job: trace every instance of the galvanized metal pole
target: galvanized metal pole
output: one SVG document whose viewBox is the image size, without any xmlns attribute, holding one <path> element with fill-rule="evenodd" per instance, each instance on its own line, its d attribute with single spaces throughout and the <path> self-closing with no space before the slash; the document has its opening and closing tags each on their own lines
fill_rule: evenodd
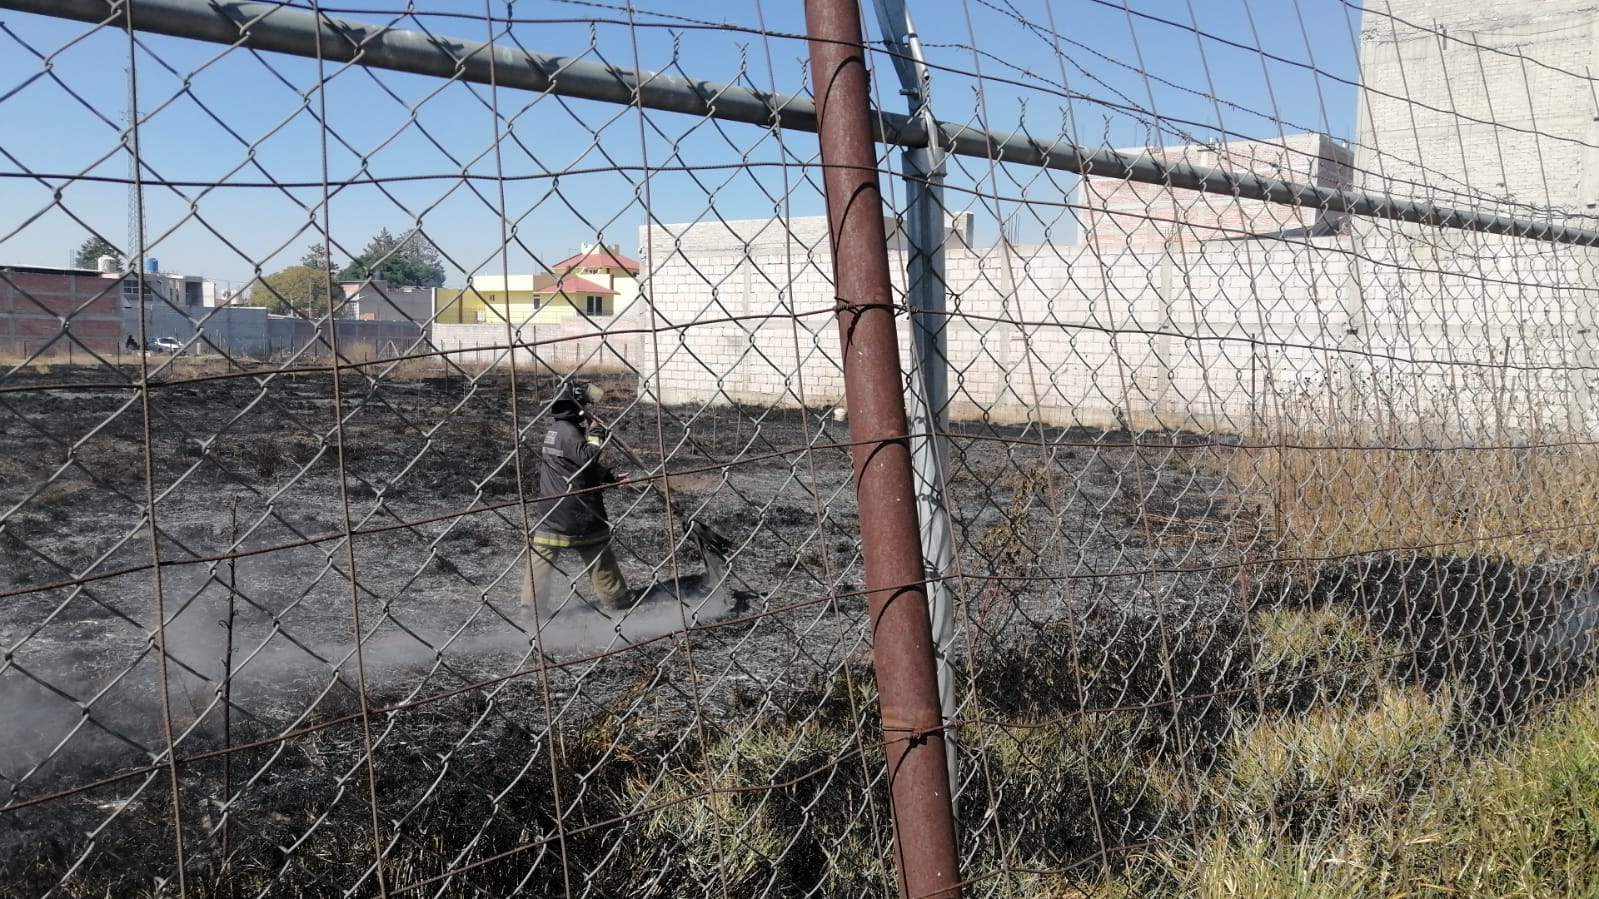
<svg viewBox="0 0 1599 899">
<path fill-rule="evenodd" d="M 954 595 L 949 579 L 955 572 L 952 528 L 945 493 L 945 438 L 948 422 L 946 323 L 946 285 L 944 251 L 946 232 L 943 196 L 945 153 L 937 145 L 905 150 L 904 157 L 906 194 L 907 292 L 912 333 L 913 375 L 910 381 L 910 428 L 923 553 L 927 569 L 927 584 L 941 711 L 945 724 L 946 755 L 952 794 L 952 808 L 958 818 L 960 785 L 958 741 L 951 725 L 958 711 L 953 655 L 955 647 Z M 876 0 L 875 7 L 885 42 L 889 47 L 911 117 L 923 119 L 932 134 L 937 134 L 930 104 L 930 71 L 923 59 L 919 38 L 903 0 Z"/>
<path fill-rule="evenodd" d="M 896 856 L 902 896 L 958 897 L 960 889 L 942 716 L 939 705 L 919 531 L 880 188 L 878 183 L 860 13 L 856 0 L 807 0 L 805 5 L 833 258 L 834 276 L 875 664 L 878 678 Z"/>
</svg>

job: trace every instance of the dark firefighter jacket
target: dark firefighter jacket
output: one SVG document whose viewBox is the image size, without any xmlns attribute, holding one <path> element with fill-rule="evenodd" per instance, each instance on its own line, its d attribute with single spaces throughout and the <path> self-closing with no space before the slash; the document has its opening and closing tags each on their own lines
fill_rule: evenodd
<svg viewBox="0 0 1599 899">
<path fill-rule="evenodd" d="M 616 481 L 614 473 L 599 460 L 601 449 L 599 441 L 589 438 L 581 422 L 581 413 L 565 414 L 558 413 L 543 437 L 540 459 L 539 491 L 541 499 L 536 503 L 535 543 L 556 546 L 576 546 L 602 542 L 609 538 L 610 532 L 601 488 Z M 591 492 L 562 495 L 583 490 Z"/>
</svg>

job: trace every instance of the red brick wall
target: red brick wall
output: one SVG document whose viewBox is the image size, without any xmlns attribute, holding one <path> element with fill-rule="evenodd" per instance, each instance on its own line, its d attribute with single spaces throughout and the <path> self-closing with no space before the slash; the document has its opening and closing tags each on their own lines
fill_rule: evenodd
<svg viewBox="0 0 1599 899">
<path fill-rule="evenodd" d="M 90 351 L 109 356 L 115 355 L 123 339 L 120 280 L 85 273 L 22 271 L 0 267 L 0 351 L 20 355 L 33 354 L 46 347 L 45 354 L 62 356 Z"/>
</svg>

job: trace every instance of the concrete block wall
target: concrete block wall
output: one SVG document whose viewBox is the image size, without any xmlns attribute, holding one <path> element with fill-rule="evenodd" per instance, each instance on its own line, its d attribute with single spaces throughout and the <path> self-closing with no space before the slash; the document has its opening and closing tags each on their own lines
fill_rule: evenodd
<svg viewBox="0 0 1599 899">
<path fill-rule="evenodd" d="M 243 358 L 265 358 L 310 347 L 313 353 L 328 353 L 332 343 L 327 324 L 284 316 L 270 316 L 264 307 L 233 306 L 175 308 L 159 300 L 121 310 L 120 339 L 139 334 L 143 317 L 143 333 L 148 337 L 173 337 L 188 345 L 192 354 L 216 353 Z M 337 322 L 340 349 L 348 359 L 392 358 L 410 353 L 429 326 L 406 321 L 370 321 L 342 319 Z"/>
<path fill-rule="evenodd" d="M 1588 74 L 1599 61 L 1599 4 L 1586 0 L 1462 4 L 1431 0 L 1373 0 L 1364 7 L 1356 180 L 1363 189 L 1502 214 L 1595 227 L 1599 203 L 1599 110 Z M 1370 392 L 1396 398 L 1387 405 L 1410 407 L 1401 416 L 1425 421 L 1445 439 L 1467 441 L 1552 428 L 1577 433 L 1595 432 L 1594 303 L 1599 294 L 1599 259 L 1593 250 L 1369 220 L 1356 220 L 1353 237 L 1364 260 L 1368 315 L 1383 326 L 1372 329 L 1372 352 L 1407 359 L 1366 374 L 1368 382 L 1395 381 Z"/>
<path fill-rule="evenodd" d="M 1490 429 L 1511 437 L 1546 428 L 1589 434 L 1599 429 L 1595 411 L 1594 345 L 1599 333 L 1593 309 L 1599 275 L 1592 249 L 1456 231 L 1417 232 L 1415 226 L 1371 223 L 1352 236 L 1361 252 L 1370 351 L 1377 358 L 1394 357 L 1385 367 L 1416 371 L 1410 394 L 1433 398 L 1420 417 L 1430 420 L 1450 439 L 1474 440 Z"/>
<path fill-rule="evenodd" d="M 790 220 L 739 220 L 645 227 L 640 232 L 642 294 L 653 309 L 652 326 L 657 332 L 644 345 L 643 395 L 667 404 L 706 402 L 780 402 L 786 405 L 828 406 L 842 401 L 842 372 L 838 362 L 836 326 L 830 313 L 834 303 L 826 218 L 809 217 Z"/>
<path fill-rule="evenodd" d="M 268 342 L 274 353 L 307 351 L 314 357 L 323 357 L 331 351 L 335 328 L 340 353 L 346 359 L 356 361 L 397 358 L 407 355 L 414 347 L 425 348 L 426 343 L 418 341 L 425 327 L 409 322 L 394 322 L 341 319 L 333 323 L 282 316 L 269 316 L 267 324 Z"/>
<path fill-rule="evenodd" d="M 1336 246 L 1228 244 L 1220 252 L 1138 253 L 1127 247 L 1111 254 L 1084 245 L 948 251 L 949 317 L 946 327 L 951 414 L 958 418 L 1019 422 L 1040 414 L 1057 424 L 1238 427 L 1260 415 L 1261 394 L 1304 366 L 1308 351 L 1273 344 L 1320 346 L 1347 332 L 1349 316 L 1334 304 L 1305 315 L 1348 274 L 1347 254 Z M 643 389 L 666 403 L 745 402 L 827 407 L 844 401 L 830 271 L 823 219 L 798 220 L 787 230 L 766 222 L 682 228 L 668 240 L 646 234 L 641 245 L 673 247 L 665 256 L 646 253 L 646 292 L 668 330 L 659 335 L 659 354 L 646 348 Z M 1322 269 L 1311 277 L 1262 276 L 1308 266 Z M 902 290 L 903 253 L 891 251 L 896 290 Z M 901 324 L 901 365 L 910 360 L 908 321 Z"/>
<path fill-rule="evenodd" d="M 495 367 L 508 367 L 514 363 L 520 370 L 529 372 L 568 371 L 608 372 L 636 371 L 642 363 L 642 346 L 646 336 L 646 322 L 634 318 L 608 320 L 603 331 L 579 317 L 550 324 L 525 324 L 508 332 L 505 324 L 464 324 L 436 323 L 432 325 L 429 340 L 421 347 L 424 352 L 431 348 L 444 353 L 451 363 L 473 372 Z"/>
<path fill-rule="evenodd" d="M 1453 0 L 1372 0 L 1363 5 L 1360 110 L 1358 129 L 1358 181 L 1363 188 L 1454 203 L 1473 197 L 1502 201 L 1507 208 L 1560 210 L 1568 213 L 1595 214 L 1599 196 L 1594 157 L 1599 147 L 1599 110 L 1588 74 L 1599 65 L 1599 7 L 1590 0 L 1461 3 Z"/>
<path fill-rule="evenodd" d="M 1587 251 L 1528 241 L 1433 230 L 1420 238 L 1396 226 L 1379 255 L 1357 234 L 1293 240 L 1212 241 L 1153 252 L 1090 245 L 987 248 L 949 253 L 948 379 L 953 417 L 1013 422 L 1040 416 L 1053 424 L 1242 430 L 1281 426 L 1351 430 L 1400 427 L 1454 440 L 1481 435 L 1486 420 L 1503 430 L 1523 432 L 1536 425 L 1599 427 L 1582 413 L 1594 315 L 1588 309 L 1594 270 Z M 818 219 L 783 228 L 740 223 L 699 243 L 691 228 L 679 233 L 666 256 L 649 256 L 647 290 L 662 321 L 673 324 L 643 356 L 644 391 L 670 403 L 744 402 L 825 407 L 844 400 L 828 259 L 809 239 L 825 225 Z M 909 358 L 908 324 L 902 324 L 901 364 Z M 902 272 L 903 256 L 895 251 L 890 268 Z"/>
<path fill-rule="evenodd" d="M 966 380 L 998 391 L 990 396 L 973 390 L 963 398 L 953 386 L 958 415 L 1021 418 L 1036 404 L 1048 420 L 1060 423 L 1238 429 L 1260 418 L 1273 386 L 1306 369 L 1309 353 L 1301 347 L 1326 346 L 1347 332 L 1347 315 L 1334 304 L 1317 304 L 1316 299 L 1349 274 L 1347 254 L 1331 239 L 1297 244 L 1220 242 L 1168 253 L 1104 252 L 1096 247 L 1021 247 L 953 261 L 949 269 L 960 312 L 951 333 L 971 335 L 951 342 L 951 363 L 975 374 Z M 1276 273 L 1315 270 L 1309 278 L 1280 278 Z"/>
<path fill-rule="evenodd" d="M 137 304 L 130 304 L 123 310 L 125 334 L 137 336 L 140 332 L 140 316 L 144 317 L 143 332 L 147 337 L 172 337 L 189 344 L 197 334 L 201 339 L 192 345 L 192 352 L 225 354 L 261 358 L 287 346 L 274 347 L 269 336 L 268 313 L 264 307 L 233 306 L 200 308 L 187 307 L 174 308 L 163 301 L 157 300 L 143 304 L 143 309 Z"/>
</svg>

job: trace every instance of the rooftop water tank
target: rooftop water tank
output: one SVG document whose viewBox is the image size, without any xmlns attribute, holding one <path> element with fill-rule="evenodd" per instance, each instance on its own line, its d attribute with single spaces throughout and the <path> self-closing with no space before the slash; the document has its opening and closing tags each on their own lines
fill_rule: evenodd
<svg viewBox="0 0 1599 899">
<path fill-rule="evenodd" d="M 160 269 L 159 268 L 158 260 L 153 257 L 148 257 L 146 260 L 146 271 L 149 273 L 159 273 Z"/>
<path fill-rule="evenodd" d="M 112 255 L 102 255 L 97 258 L 97 271 L 103 274 L 112 274 L 117 272 L 119 266 L 117 257 Z"/>
</svg>

